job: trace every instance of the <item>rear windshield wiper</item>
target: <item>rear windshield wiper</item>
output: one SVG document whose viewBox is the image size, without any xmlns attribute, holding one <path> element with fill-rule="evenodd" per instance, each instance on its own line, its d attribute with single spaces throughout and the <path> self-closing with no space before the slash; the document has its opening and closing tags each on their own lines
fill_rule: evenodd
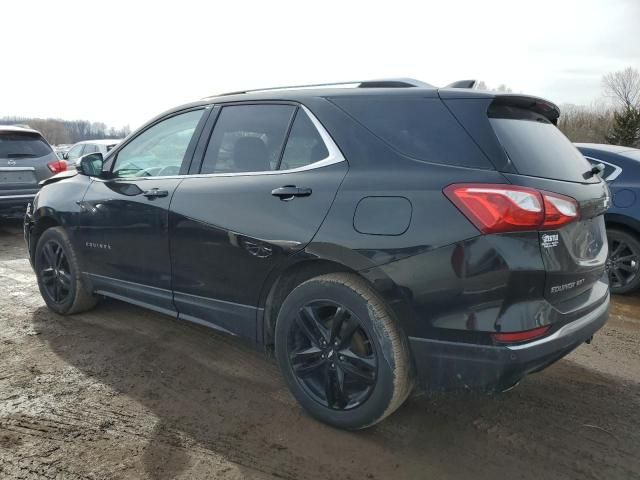
<svg viewBox="0 0 640 480">
<path fill-rule="evenodd" d="M 605 166 L 601 163 L 594 165 L 591 169 L 583 174 L 583 178 L 587 179 L 591 178 L 596 175 L 600 175 L 604 172 Z"/>
</svg>

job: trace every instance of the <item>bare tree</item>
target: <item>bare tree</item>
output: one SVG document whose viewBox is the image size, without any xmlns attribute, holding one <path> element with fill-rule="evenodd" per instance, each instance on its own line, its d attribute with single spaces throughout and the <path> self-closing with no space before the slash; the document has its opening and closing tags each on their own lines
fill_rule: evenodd
<svg viewBox="0 0 640 480">
<path fill-rule="evenodd" d="M 600 102 L 596 102 L 588 106 L 565 104 L 560 108 L 561 114 L 558 123 L 558 128 L 571 140 L 575 142 L 606 143 L 608 134 L 612 127 L 614 120 L 614 111 L 612 107 Z"/>
<path fill-rule="evenodd" d="M 629 67 L 623 70 L 606 74 L 602 81 L 604 90 L 606 95 L 612 98 L 625 109 L 640 109 L 640 73 L 636 68 Z"/>
</svg>

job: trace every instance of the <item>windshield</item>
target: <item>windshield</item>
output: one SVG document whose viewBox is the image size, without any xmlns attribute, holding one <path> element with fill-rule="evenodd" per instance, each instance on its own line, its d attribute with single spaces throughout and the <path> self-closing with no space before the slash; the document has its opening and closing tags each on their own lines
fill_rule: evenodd
<svg viewBox="0 0 640 480">
<path fill-rule="evenodd" d="M 32 158 L 45 156 L 52 152 L 51 148 L 42 137 L 36 134 L 12 133 L 0 133 L 0 158 L 14 159 L 23 158 Z"/>
</svg>

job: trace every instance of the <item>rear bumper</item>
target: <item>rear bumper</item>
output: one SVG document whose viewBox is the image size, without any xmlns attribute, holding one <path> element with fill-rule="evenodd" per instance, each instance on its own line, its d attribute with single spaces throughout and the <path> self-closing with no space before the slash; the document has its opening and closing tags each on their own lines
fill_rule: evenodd
<svg viewBox="0 0 640 480">
<path fill-rule="evenodd" d="M 12 195 L 2 195 L 0 192 L 0 213 L 5 214 L 9 213 L 10 214 L 17 213 L 15 214 L 23 215 L 26 207 L 29 202 L 32 202 L 36 194 L 34 193 L 30 194 Z"/>
<path fill-rule="evenodd" d="M 503 346 L 480 345 L 409 337 L 410 344 L 416 368 L 418 384 L 421 389 L 431 391 L 471 390 L 502 391 L 514 385 L 526 375 L 543 369 L 566 355 L 593 336 L 607 322 L 609 307 L 609 293 L 606 300 L 592 311 L 580 318 L 564 325 L 546 337 L 523 344 Z"/>
</svg>

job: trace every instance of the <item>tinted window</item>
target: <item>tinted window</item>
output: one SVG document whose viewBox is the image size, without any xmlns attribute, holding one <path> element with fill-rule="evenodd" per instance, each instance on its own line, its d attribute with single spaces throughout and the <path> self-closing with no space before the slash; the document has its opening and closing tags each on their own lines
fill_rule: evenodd
<svg viewBox="0 0 640 480">
<path fill-rule="evenodd" d="M 525 175 L 577 182 L 596 182 L 600 181 L 597 176 L 585 179 L 584 174 L 592 168 L 586 159 L 560 131 L 557 127 L 542 116 L 525 110 L 510 108 L 506 118 L 490 118 L 491 125 L 510 159 L 519 173 Z"/>
<path fill-rule="evenodd" d="M 298 109 L 294 122 L 289 135 L 280 166 L 280 170 L 298 168 L 324 159 L 328 157 L 329 153 L 320 135 L 310 119 L 304 110 Z"/>
<path fill-rule="evenodd" d="M 73 160 L 79 158 L 82 154 L 82 153 L 84 146 L 83 144 L 78 144 L 73 147 L 68 151 L 67 155 L 67 159 L 69 160 Z"/>
<path fill-rule="evenodd" d="M 417 97 L 403 97 L 359 96 L 357 97 L 335 97 L 331 99 L 376 135 L 401 153 L 419 160 L 437 163 L 483 168 L 493 168 L 486 158 L 439 99 L 428 99 Z"/>
<path fill-rule="evenodd" d="M 175 175 L 179 173 L 187 149 L 194 132 L 203 113 L 203 110 L 197 110 L 174 116 L 160 122 L 141 133 L 119 151 L 112 171 L 119 177 L 137 177 Z"/>
<path fill-rule="evenodd" d="M 38 135 L 18 133 L 0 133 L 0 158 L 32 158 L 45 156 L 52 152 L 50 146 L 45 142 L 43 138 Z"/>
<path fill-rule="evenodd" d="M 240 105 L 223 107 L 216 122 L 213 133 L 209 142 L 202 167 L 201 172 L 208 173 L 257 172 L 277 169 L 286 134 L 296 107 L 285 105 Z"/>
</svg>

